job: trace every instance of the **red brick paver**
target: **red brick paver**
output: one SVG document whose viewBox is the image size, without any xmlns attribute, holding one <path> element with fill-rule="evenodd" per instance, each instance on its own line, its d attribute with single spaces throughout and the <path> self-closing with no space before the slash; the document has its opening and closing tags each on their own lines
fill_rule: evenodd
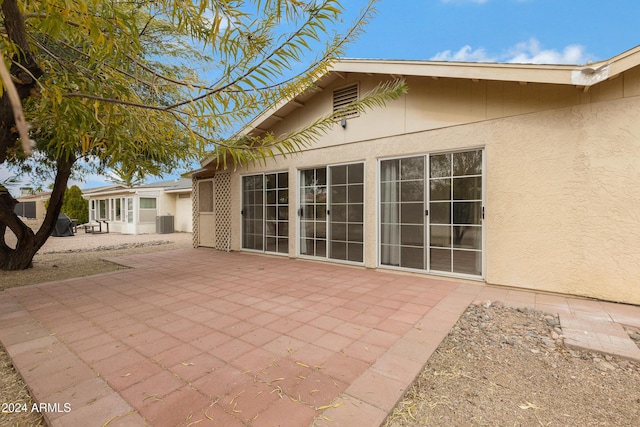
<svg viewBox="0 0 640 427">
<path fill-rule="evenodd" d="M 574 315 L 608 316 L 608 320 L 635 318 L 637 310 L 616 310 L 605 303 L 597 307 L 572 299 L 411 275 L 382 272 L 316 262 L 200 249 L 138 255 L 116 260 L 135 268 L 112 273 L 8 290 L 0 294 L 0 339 L 38 402 L 70 404 L 71 410 L 46 413 L 48 423 L 58 426 L 93 425 L 169 426 L 194 424 L 228 426 L 246 426 L 379 425 L 416 376 L 469 303 L 489 299 Z"/>
</svg>

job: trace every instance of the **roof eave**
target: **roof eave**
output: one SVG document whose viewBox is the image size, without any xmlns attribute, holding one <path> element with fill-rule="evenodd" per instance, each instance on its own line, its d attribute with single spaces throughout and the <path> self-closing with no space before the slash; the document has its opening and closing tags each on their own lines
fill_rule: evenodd
<svg viewBox="0 0 640 427">
<path fill-rule="evenodd" d="M 567 85 L 588 88 L 620 74 L 640 64 L 640 45 L 607 60 L 585 65 L 514 64 L 510 63 L 480 63 L 458 62 L 366 59 L 342 59 L 335 62 L 331 69 L 317 79 L 316 84 L 339 73 L 379 74 L 401 76 L 415 76 L 436 78 L 452 78 L 478 80 Z M 265 131 L 259 127 L 272 116 L 289 104 L 298 102 L 297 98 L 306 92 L 302 91 L 296 95 L 275 104 L 259 115 L 237 132 L 235 136 L 246 135 L 257 130 Z M 214 155 L 201 161 L 203 169 L 215 159 Z"/>
</svg>

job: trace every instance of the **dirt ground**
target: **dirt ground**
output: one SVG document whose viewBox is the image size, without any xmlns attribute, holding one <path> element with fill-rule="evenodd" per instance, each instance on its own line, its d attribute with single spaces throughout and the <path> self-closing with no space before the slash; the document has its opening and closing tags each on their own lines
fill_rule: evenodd
<svg viewBox="0 0 640 427">
<path fill-rule="evenodd" d="M 422 373 L 410 388 L 383 425 L 387 427 L 426 426 L 638 426 L 640 418 L 640 363 L 623 360 L 599 354 L 570 350 L 563 345 L 562 333 L 556 316 L 527 309 L 505 308 L 498 301 L 491 305 L 473 305 L 469 307 L 431 358 Z M 5 288 L 106 272 L 123 268 L 99 258 L 153 251 L 171 250 L 191 246 L 191 234 L 179 233 L 164 235 L 125 236 L 116 234 L 85 235 L 81 233 L 73 237 L 50 239 L 34 260 L 34 268 L 20 272 L 0 272 L 0 292 Z M 29 408 L 32 404 L 26 388 L 4 351 L 0 346 L 0 403 L 25 403 Z M 41 426 L 42 420 L 37 413 L 0 414 L 0 426 Z M 640 338 L 640 330 L 628 330 L 631 337 Z"/>
<path fill-rule="evenodd" d="M 95 234 L 80 232 L 71 237 L 50 237 L 42 248 L 35 256 L 33 262 L 33 268 L 27 270 L 6 272 L 0 270 L 0 290 L 12 287 L 66 279 L 108 272 L 124 268 L 116 264 L 103 260 L 104 257 L 122 256 L 128 254 L 170 250 L 192 246 L 192 233 L 125 235 L 115 233 L 103 234 Z M 7 234 L 7 243 L 11 246 L 15 246 L 15 238 L 13 234 Z"/>
<path fill-rule="evenodd" d="M 505 308 L 498 303 L 494 306 L 470 306 L 438 348 L 421 374 L 404 396 L 383 425 L 387 427 L 424 426 L 636 426 L 640 425 L 640 363 L 589 352 L 570 350 L 564 346 L 557 316 L 526 309 Z M 629 330 L 630 335 L 639 332 Z"/>
</svg>

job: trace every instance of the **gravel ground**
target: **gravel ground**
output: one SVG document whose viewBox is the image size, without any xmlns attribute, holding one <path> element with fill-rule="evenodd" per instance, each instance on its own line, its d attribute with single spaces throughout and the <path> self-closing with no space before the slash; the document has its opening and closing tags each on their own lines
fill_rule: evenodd
<svg viewBox="0 0 640 427">
<path fill-rule="evenodd" d="M 505 308 L 497 303 L 488 307 L 475 305 L 469 307 L 431 358 L 423 371 L 385 422 L 384 427 L 427 426 L 622 426 L 637 427 L 640 423 L 640 363 L 589 352 L 571 350 L 565 347 L 557 316 L 528 309 Z M 632 338 L 639 339 L 638 331 L 629 329 Z"/>
</svg>

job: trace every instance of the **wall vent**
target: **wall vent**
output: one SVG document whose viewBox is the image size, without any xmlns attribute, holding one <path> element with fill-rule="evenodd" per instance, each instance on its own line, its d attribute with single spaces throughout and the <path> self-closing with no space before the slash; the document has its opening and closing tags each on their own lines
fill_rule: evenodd
<svg viewBox="0 0 640 427">
<path fill-rule="evenodd" d="M 342 110 L 349 104 L 358 100 L 359 94 L 359 89 L 358 84 L 354 84 L 333 91 L 333 112 L 336 113 L 334 116 L 336 120 L 357 117 L 360 113 L 355 110 Z"/>
</svg>

